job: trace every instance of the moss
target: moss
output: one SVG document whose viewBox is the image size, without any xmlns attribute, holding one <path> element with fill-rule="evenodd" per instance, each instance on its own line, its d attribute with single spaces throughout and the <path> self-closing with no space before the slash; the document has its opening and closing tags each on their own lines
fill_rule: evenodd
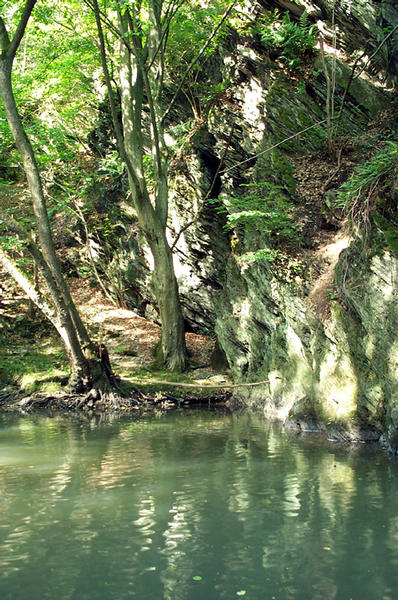
<svg viewBox="0 0 398 600">
<path fill-rule="evenodd" d="M 383 233 L 386 245 L 398 256 L 398 230 L 396 226 L 390 221 L 379 213 L 374 210 L 371 215 L 375 223 Z"/>
<path fill-rule="evenodd" d="M 308 127 L 312 127 L 316 122 L 324 120 L 324 109 L 307 93 L 306 84 L 293 87 L 291 78 L 287 78 L 285 74 L 280 74 L 269 90 L 267 98 L 267 109 L 269 128 L 272 134 L 268 141 L 274 143 L 290 137 Z M 327 134 L 325 127 L 317 126 L 285 142 L 279 149 L 285 154 L 292 154 L 301 151 L 304 147 L 308 150 L 315 150 L 321 147 Z"/>
<path fill-rule="evenodd" d="M 186 398 L 195 399 L 210 398 L 220 391 L 216 382 L 212 388 L 206 380 L 202 388 L 199 383 L 197 388 L 187 388 L 180 386 L 164 385 L 155 382 L 157 381 L 185 383 L 191 384 L 197 382 L 187 373 L 178 373 L 165 370 L 159 369 L 156 362 L 149 368 L 120 373 L 121 377 L 128 378 L 128 383 L 141 392 L 150 396 Z"/>
<path fill-rule="evenodd" d="M 24 348 L 16 345 L 11 352 L 4 349 L 0 350 L 0 385 L 12 385 L 27 393 L 40 392 L 53 392 L 59 390 L 67 382 L 69 371 L 69 366 L 64 352 L 60 349 L 53 345 L 40 347 L 32 351 L 28 351 Z"/>
<path fill-rule="evenodd" d="M 272 170 L 278 174 L 279 174 L 282 180 L 283 184 L 287 189 L 292 196 L 296 193 L 296 181 L 293 175 L 294 171 L 289 161 L 285 158 L 284 154 L 277 149 L 274 149 L 271 153 L 271 160 Z"/>
</svg>

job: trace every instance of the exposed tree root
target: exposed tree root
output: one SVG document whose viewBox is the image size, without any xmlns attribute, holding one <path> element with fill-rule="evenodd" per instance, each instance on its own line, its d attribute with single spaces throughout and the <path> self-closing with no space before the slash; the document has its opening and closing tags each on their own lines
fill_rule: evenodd
<svg viewBox="0 0 398 600">
<path fill-rule="evenodd" d="M 114 390 L 105 391 L 93 388 L 88 393 L 80 394 L 63 391 L 51 394 L 41 392 L 28 395 L 20 393 L 0 393 L 0 411 L 27 413 L 43 410 L 47 410 L 83 414 L 89 414 L 114 413 L 134 411 L 168 410 L 182 406 L 195 405 L 225 405 L 231 396 L 231 392 L 214 393 L 214 395 L 201 398 L 179 395 L 178 397 L 170 394 L 152 395 L 133 390 L 128 394 L 119 393 Z"/>
</svg>

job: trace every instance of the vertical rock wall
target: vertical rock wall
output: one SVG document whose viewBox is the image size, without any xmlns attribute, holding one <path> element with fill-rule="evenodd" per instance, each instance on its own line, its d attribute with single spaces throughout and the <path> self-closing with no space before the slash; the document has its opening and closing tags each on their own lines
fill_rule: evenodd
<svg viewBox="0 0 398 600">
<path fill-rule="evenodd" d="M 322 150 L 325 140 L 325 120 L 326 80 L 318 57 L 309 71 L 300 74 L 288 73 L 267 57 L 255 38 L 237 36 L 220 53 L 217 68 L 230 83 L 211 108 L 207 119 L 192 138 L 190 151 L 174 166 L 173 205 L 173 229 L 181 232 L 177 246 L 176 263 L 187 321 L 194 329 L 210 332 L 214 329 L 236 381 L 270 381 L 265 385 L 244 390 L 235 396 L 235 401 L 260 408 L 296 428 L 326 430 L 329 436 L 341 439 L 381 439 L 393 452 L 398 448 L 397 371 L 398 350 L 397 257 L 383 242 L 373 254 L 365 251 L 360 238 L 354 239 L 331 218 L 321 221 L 321 206 L 301 205 L 296 193 L 295 167 L 298 155 Z M 261 235 L 237 237 L 225 230 L 225 214 L 215 211 L 213 203 L 202 205 L 206 196 L 227 203 L 229 196 L 243 193 L 239 185 L 264 181 L 280 185 L 300 215 L 301 245 L 296 257 L 291 251 L 282 263 L 243 260 L 246 251 L 269 247 L 270 239 Z M 325 20 L 325 28 L 329 28 L 333 9 L 344 41 L 336 65 L 336 100 L 341 101 L 351 73 L 351 66 L 344 62 L 343 52 L 368 43 L 374 49 L 381 38 L 374 35 L 387 22 L 391 30 L 398 21 L 395 3 L 319 0 L 310 3 L 310 14 Z M 383 67 L 391 80 L 395 78 L 396 57 L 393 45 L 386 46 L 384 58 L 373 57 L 371 71 L 354 82 L 346 98 L 341 127 L 352 136 L 364 134 L 370 121 L 391 105 L 391 95 L 386 94 L 381 84 Z M 302 3 L 262 1 L 256 9 L 286 8 L 299 15 Z M 310 229 L 321 229 L 317 238 Z M 326 204 L 325 189 L 320 198 Z M 268 151 L 287 137 L 286 142 Z"/>
</svg>

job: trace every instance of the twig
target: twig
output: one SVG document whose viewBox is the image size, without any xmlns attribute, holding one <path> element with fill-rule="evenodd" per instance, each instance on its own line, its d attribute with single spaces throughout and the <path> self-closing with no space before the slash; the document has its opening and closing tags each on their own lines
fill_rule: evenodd
<svg viewBox="0 0 398 600">
<path fill-rule="evenodd" d="M 219 22 L 213 30 L 209 37 L 205 43 L 195 57 L 188 66 L 180 81 L 176 91 L 162 117 L 162 122 L 164 122 L 175 102 L 181 89 L 184 82 L 189 73 L 195 65 L 199 60 L 209 46 L 215 36 L 236 4 L 236 1 L 234 0 L 228 7 L 222 16 Z"/>
<path fill-rule="evenodd" d="M 359 62 L 363 55 L 362 56 L 357 58 L 354 63 L 351 70 L 350 76 L 347 82 L 343 95 L 341 104 L 337 118 L 336 125 L 336 129 L 337 129 L 340 123 L 342 115 L 343 110 L 348 93 L 354 77 L 355 70 Z"/>
<path fill-rule="evenodd" d="M 324 45 L 322 35 L 319 38 L 319 43 L 322 63 L 324 71 L 324 75 L 326 80 L 326 108 L 328 136 L 329 150 L 330 152 L 331 139 L 332 135 L 331 116 L 331 81 L 329 72 L 325 57 Z"/>
<path fill-rule="evenodd" d="M 341 161 L 342 147 L 340 147 L 337 153 L 337 166 L 335 170 L 332 173 L 323 186 L 323 192 L 325 192 L 328 186 L 339 171 L 341 167 Z"/>
<path fill-rule="evenodd" d="M 159 380 L 149 380 L 151 381 L 137 379 L 129 377 L 123 377 L 124 380 L 143 385 L 150 385 L 154 384 L 161 385 L 178 387 L 201 388 L 207 388 L 228 389 L 240 387 L 251 387 L 258 386 L 271 383 L 269 380 L 261 381 L 261 382 L 233 384 L 213 384 L 190 383 L 174 382 Z"/>
<path fill-rule="evenodd" d="M 306 132 L 314 128 L 327 122 L 327 118 L 323 120 L 318 122 L 290 136 L 258 153 L 251 157 L 232 166 L 227 169 L 222 170 L 218 173 L 221 175 L 229 172 L 239 166 L 246 163 L 251 161 L 268 152 L 272 150 L 286 142 L 297 137 Z"/>
<path fill-rule="evenodd" d="M 372 55 L 368 59 L 364 66 L 360 70 L 356 75 L 355 71 L 359 62 L 364 56 L 365 52 L 362 53 L 355 61 L 352 67 L 351 71 L 343 96 L 336 123 L 336 129 L 339 125 L 342 117 L 343 110 L 349 90 L 353 81 L 359 77 L 368 66 L 372 59 L 398 28 L 397 24 L 389 33 L 380 43 Z"/>
<path fill-rule="evenodd" d="M 355 75 L 354 79 L 357 79 L 368 66 L 370 62 L 378 52 L 381 48 L 388 40 L 398 28 L 398 23 L 389 33 L 379 44 L 374 52 L 368 59 L 366 63 L 359 72 Z"/>
</svg>

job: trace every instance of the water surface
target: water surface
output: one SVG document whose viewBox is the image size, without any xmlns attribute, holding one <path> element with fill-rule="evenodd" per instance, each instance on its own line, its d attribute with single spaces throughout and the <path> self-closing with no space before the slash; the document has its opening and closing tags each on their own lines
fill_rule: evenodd
<svg viewBox="0 0 398 600">
<path fill-rule="evenodd" d="M 0 421 L 0 600 L 235 600 L 242 597 L 246 600 L 392 600 L 398 598 L 398 461 L 369 446 L 350 447 L 328 443 L 315 436 L 300 437 L 286 434 L 280 427 L 252 416 L 199 410 L 133 419 L 127 418 L 104 422 L 61 417 L 1 415 Z"/>
</svg>

